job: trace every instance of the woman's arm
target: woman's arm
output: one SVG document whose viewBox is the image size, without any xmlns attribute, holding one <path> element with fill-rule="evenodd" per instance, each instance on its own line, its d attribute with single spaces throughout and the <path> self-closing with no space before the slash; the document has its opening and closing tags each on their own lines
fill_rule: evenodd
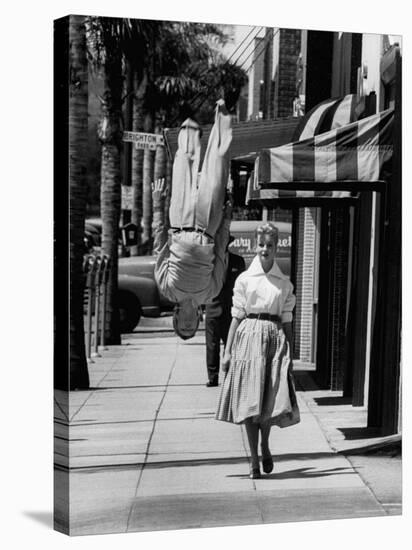
<svg viewBox="0 0 412 550">
<path fill-rule="evenodd" d="M 285 334 L 286 339 L 289 345 L 290 355 L 290 362 L 288 370 L 289 373 L 291 373 L 293 369 L 293 337 L 292 322 L 286 322 L 282 323 L 283 330 Z"/>
<path fill-rule="evenodd" d="M 231 353 L 232 345 L 235 333 L 242 319 L 240 319 L 233 317 L 231 323 L 228 334 L 224 355 L 222 362 L 222 371 L 225 372 L 229 369 L 231 357 Z"/>
<path fill-rule="evenodd" d="M 290 347 L 291 353 L 293 349 L 293 339 L 292 322 L 286 322 L 282 324 L 285 335 Z"/>
<path fill-rule="evenodd" d="M 293 292 L 293 286 L 290 282 L 287 293 L 287 296 L 283 305 L 283 308 L 281 316 L 282 324 L 285 335 L 290 347 L 291 356 L 292 356 L 293 346 L 293 335 L 292 324 L 293 316 L 292 312 L 295 306 L 296 302 L 296 298 Z"/>
</svg>

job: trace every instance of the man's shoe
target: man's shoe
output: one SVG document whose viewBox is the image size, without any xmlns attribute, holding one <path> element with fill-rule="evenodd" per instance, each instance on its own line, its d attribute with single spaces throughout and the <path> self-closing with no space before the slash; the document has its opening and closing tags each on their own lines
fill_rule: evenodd
<svg viewBox="0 0 412 550">
<path fill-rule="evenodd" d="M 217 380 L 211 380 L 213 381 L 209 381 L 206 383 L 206 387 L 217 387 L 219 384 Z"/>
<path fill-rule="evenodd" d="M 250 470 L 250 474 L 249 475 L 250 479 L 260 479 L 261 477 L 261 475 L 259 467 L 255 468 L 251 468 Z"/>
</svg>

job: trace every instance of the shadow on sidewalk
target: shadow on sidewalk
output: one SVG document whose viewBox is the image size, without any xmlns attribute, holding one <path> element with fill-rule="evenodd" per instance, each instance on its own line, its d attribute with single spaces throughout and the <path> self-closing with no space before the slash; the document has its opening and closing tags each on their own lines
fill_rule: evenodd
<svg viewBox="0 0 412 550">
<path fill-rule="evenodd" d="M 353 474 L 353 468 L 349 467 L 345 468 L 340 467 L 338 468 L 330 468 L 322 470 L 311 467 L 309 468 L 300 468 L 280 473 L 263 474 L 261 479 L 276 480 L 286 479 L 307 478 L 307 479 L 335 475 Z M 225 477 L 236 478 L 248 478 L 249 474 L 232 474 Z"/>
<path fill-rule="evenodd" d="M 147 461 L 116 464 L 117 463 L 109 464 L 71 467 L 69 471 L 86 472 L 109 471 L 134 469 L 138 466 L 145 470 L 159 470 L 169 468 L 178 468 L 228 465 L 243 464 L 247 467 L 248 463 L 248 459 L 246 455 L 217 458 L 193 458 L 195 452 L 188 453 L 192 458 L 184 459 L 178 459 L 158 460 L 162 456 L 158 453 L 149 453 Z M 280 455 L 273 455 L 274 463 L 286 462 L 290 460 L 307 461 L 312 461 L 318 459 L 326 459 L 339 456 L 339 453 L 332 452 L 298 453 L 291 453 Z M 307 471 L 312 468 L 302 468 L 295 471 Z M 58 466 L 61 470 L 66 468 Z M 202 451 L 197 454 L 204 454 Z M 237 478 L 243 476 L 233 476 Z M 180 452 L 178 456 L 182 456 Z M 167 456 L 170 457 L 170 452 Z"/>
<path fill-rule="evenodd" d="M 168 384 L 164 383 L 166 384 L 161 384 L 157 385 L 153 384 L 140 385 L 114 386 L 102 386 L 90 387 L 87 391 L 97 391 L 110 390 L 133 389 L 144 389 L 157 388 L 161 388 L 164 390 L 167 386 L 167 388 L 180 387 L 203 387 L 206 385 L 202 383 L 196 384 L 191 383 L 183 384 Z"/>
<path fill-rule="evenodd" d="M 351 405 L 352 403 L 352 398 L 350 397 L 336 396 L 327 396 L 323 397 L 317 397 L 313 398 L 314 401 L 317 405 L 322 406 L 330 406 Z"/>
<path fill-rule="evenodd" d="M 175 461 L 171 460 L 165 461 L 150 462 L 150 460 L 145 464 L 145 468 L 155 469 L 167 467 L 175 467 L 202 466 L 207 465 L 211 466 L 229 464 L 237 464 L 247 462 L 247 458 L 244 454 L 240 456 L 236 456 L 219 458 L 208 458 L 194 459 L 192 458 L 187 460 L 181 459 Z M 339 456 L 338 453 L 330 452 L 300 453 L 291 453 L 280 455 L 273 455 L 275 462 L 279 462 L 293 460 L 312 460 L 328 458 Z M 149 454 L 149 457 L 157 456 L 153 454 Z M 192 455 L 195 453 L 191 452 L 188 454 Z M 203 451 L 198 454 L 204 454 Z"/>
<path fill-rule="evenodd" d="M 365 439 L 376 438 L 380 436 L 380 431 L 378 428 L 364 427 L 350 427 L 346 428 L 337 428 L 344 436 L 345 440 L 356 440 L 360 439 L 361 440 Z"/>
<path fill-rule="evenodd" d="M 304 369 L 294 368 L 293 371 L 293 375 L 295 383 L 296 389 L 299 391 L 315 391 L 320 390 L 314 379 L 309 371 Z"/>
</svg>

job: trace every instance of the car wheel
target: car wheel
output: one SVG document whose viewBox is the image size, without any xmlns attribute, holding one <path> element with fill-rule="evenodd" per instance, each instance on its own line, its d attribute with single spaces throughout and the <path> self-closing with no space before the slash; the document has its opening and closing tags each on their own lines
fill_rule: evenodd
<svg viewBox="0 0 412 550">
<path fill-rule="evenodd" d="M 120 327 L 121 333 L 128 333 L 132 332 L 139 322 L 141 317 L 141 306 L 139 301 L 136 296 L 129 292 L 119 292 L 119 300 L 118 300 L 120 320 Z"/>
</svg>

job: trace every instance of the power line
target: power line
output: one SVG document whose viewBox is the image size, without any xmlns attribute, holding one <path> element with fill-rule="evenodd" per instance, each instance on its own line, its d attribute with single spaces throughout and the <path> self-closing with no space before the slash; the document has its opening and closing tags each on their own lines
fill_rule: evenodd
<svg viewBox="0 0 412 550">
<path fill-rule="evenodd" d="M 256 33 L 245 47 L 237 59 L 233 64 L 236 64 L 237 62 L 247 50 L 256 38 L 257 36 L 263 28 L 263 26 L 259 27 Z M 195 108 L 195 105 L 192 105 L 192 109 L 199 110 L 202 105 L 203 105 L 207 98 L 207 96 L 205 96 L 205 97 Z M 205 92 L 202 92 L 204 91 L 198 92 L 197 96 L 199 96 L 195 99 L 191 99 L 193 100 L 189 103 L 192 104 L 199 97 Z M 244 43 L 245 39 L 247 39 L 256 27 L 255 26 L 252 30 L 246 37 L 242 42 L 242 44 Z M 253 49 L 252 53 L 255 51 Z M 242 68 L 243 64 L 242 65 L 240 68 Z M 249 55 L 247 59 L 249 59 Z"/>
<path fill-rule="evenodd" d="M 192 109 L 198 111 L 205 102 L 207 98 L 206 94 L 204 98 L 196 107 L 195 103 L 205 92 L 201 89 L 188 103 Z M 260 52 L 253 61 L 250 66 L 247 70 L 249 71 L 257 61 L 265 50 L 270 40 L 274 38 L 279 32 L 280 28 L 279 27 L 272 37 L 269 35 L 263 39 L 265 42 Z M 256 38 L 257 36 L 264 27 L 260 26 L 254 35 L 237 58 L 232 64 L 236 64 L 242 56 L 247 50 Z M 242 41 L 227 61 L 227 63 L 234 54 L 244 43 L 251 34 L 257 27 L 255 25 L 252 29 Z M 260 44 L 257 44 L 253 49 L 251 53 L 243 62 L 238 69 L 242 69 L 243 67 L 254 53 L 256 52 Z M 205 75 L 207 71 L 202 74 Z"/>
<path fill-rule="evenodd" d="M 252 29 L 239 45 L 236 49 L 231 55 L 227 61 L 228 63 L 230 60 L 247 39 L 256 27 L 257 26 L 253 27 L 252 28 Z M 236 64 L 239 60 L 241 56 L 245 53 L 251 42 L 248 44 L 243 51 L 233 63 L 234 64 Z M 257 35 L 263 28 L 263 26 L 262 26 L 258 28 L 258 30 L 255 35 L 254 37 L 255 39 Z"/>
<path fill-rule="evenodd" d="M 204 90 L 200 90 L 191 100 L 189 103 L 193 109 L 198 110 L 203 104 L 205 100 L 201 101 L 201 102 L 196 108 L 194 104 L 205 92 Z M 254 36 L 245 47 L 236 60 L 232 64 L 236 64 L 240 58 L 247 50 L 258 34 L 263 27 L 259 27 Z M 246 36 L 239 45 L 226 62 L 227 64 L 231 58 L 239 49 L 244 43 L 250 35 L 258 27 L 254 26 L 250 32 Z M 203 76 L 208 72 L 206 71 L 200 76 Z"/>
<path fill-rule="evenodd" d="M 253 26 L 249 32 L 241 42 L 232 53 L 229 58 L 224 63 L 229 63 L 232 58 L 241 47 L 251 34 L 256 30 L 257 26 Z M 249 47 L 252 42 L 263 28 L 263 26 L 260 26 L 257 31 L 255 35 L 252 39 L 247 45 L 241 53 L 233 64 L 236 64 Z M 201 95 L 205 93 L 203 90 L 199 90 L 188 103 L 194 109 L 198 111 L 199 107 L 194 107 L 193 103 L 199 99 Z M 199 79 L 206 75 L 209 69 L 208 69 L 198 77 Z M 178 117 L 177 115 L 170 125 L 173 125 L 177 121 Z M 199 105 L 203 105 L 204 101 Z"/>
<path fill-rule="evenodd" d="M 267 36 L 264 40 L 265 42 L 260 52 L 253 61 L 251 65 L 248 70 L 250 70 L 260 57 L 265 50 L 270 41 L 277 35 L 280 30 L 280 28 L 278 28 L 276 32 L 271 36 L 269 33 Z M 251 53 L 242 64 L 239 69 L 241 69 L 251 56 L 252 55 L 257 51 L 258 45 L 252 50 L 252 52 Z M 248 48 L 250 44 L 257 36 L 257 35 L 263 27 L 262 28 L 261 26 L 255 35 L 252 40 L 245 49 L 244 51 Z M 196 110 L 199 110 L 202 105 L 203 105 L 207 98 L 206 96 L 201 103 L 196 107 Z"/>
<path fill-rule="evenodd" d="M 260 52 L 253 61 L 248 69 L 249 70 L 250 70 L 266 49 L 267 46 L 270 40 L 271 40 L 277 35 L 280 30 L 279 28 L 271 37 L 269 34 L 264 38 L 265 42 Z M 257 50 L 259 46 L 258 44 L 253 50 L 251 53 L 245 60 L 240 67 L 241 69 L 249 59 Z"/>
</svg>

